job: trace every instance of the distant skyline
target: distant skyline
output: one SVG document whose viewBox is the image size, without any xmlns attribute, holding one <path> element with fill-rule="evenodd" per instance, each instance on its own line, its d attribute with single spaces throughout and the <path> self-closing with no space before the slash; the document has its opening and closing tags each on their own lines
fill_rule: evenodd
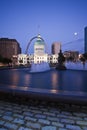
<svg viewBox="0 0 87 130">
<path fill-rule="evenodd" d="M 50 52 L 52 43 L 56 41 L 62 43 L 62 45 L 66 43 L 80 38 L 84 38 L 84 29 L 87 25 L 87 0 L 0 0 L 0 38 L 6 37 L 9 38 L 14 38 L 19 42 L 22 49 L 23 54 L 24 53 L 26 49 L 28 43 L 31 38 L 37 35 L 40 33 L 42 37 L 45 41 L 48 47 L 48 52 Z M 32 48 L 33 42 L 32 45 L 30 47 L 29 52 L 32 53 L 33 51 L 33 46 Z M 76 46 L 78 49 L 79 43 L 79 41 Z M 66 47 L 65 50 L 67 49 Z"/>
</svg>

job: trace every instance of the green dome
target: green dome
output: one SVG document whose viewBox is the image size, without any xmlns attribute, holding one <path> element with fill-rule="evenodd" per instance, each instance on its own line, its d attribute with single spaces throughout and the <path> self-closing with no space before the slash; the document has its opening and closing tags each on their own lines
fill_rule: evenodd
<svg viewBox="0 0 87 130">
<path fill-rule="evenodd" d="M 45 45 L 44 40 L 41 38 L 40 33 L 37 37 L 37 39 L 35 43 L 35 45 Z"/>
</svg>

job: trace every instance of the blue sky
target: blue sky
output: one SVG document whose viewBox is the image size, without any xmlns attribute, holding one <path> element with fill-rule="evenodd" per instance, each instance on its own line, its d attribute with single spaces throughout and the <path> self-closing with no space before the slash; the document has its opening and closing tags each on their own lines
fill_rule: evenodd
<svg viewBox="0 0 87 130">
<path fill-rule="evenodd" d="M 83 38 L 84 36 L 84 27 L 87 26 L 87 0 L 0 0 L 0 37 L 16 38 L 18 42 L 19 42 L 22 49 L 23 54 L 24 53 L 26 49 L 26 47 L 30 39 L 40 33 L 46 43 L 48 48 L 48 52 L 50 52 L 51 46 L 52 43 L 56 41 L 60 42 L 63 44 L 62 45 L 70 41 L 72 41 L 76 39 L 77 38 Z M 33 51 L 32 46 L 33 48 L 33 42 L 35 41 L 32 41 L 32 44 L 29 49 L 29 52 L 32 53 Z M 74 33 L 76 32 L 79 34 L 75 36 Z M 79 43 L 76 46 L 78 49 Z M 38 28 L 39 25 L 39 30 Z"/>
</svg>

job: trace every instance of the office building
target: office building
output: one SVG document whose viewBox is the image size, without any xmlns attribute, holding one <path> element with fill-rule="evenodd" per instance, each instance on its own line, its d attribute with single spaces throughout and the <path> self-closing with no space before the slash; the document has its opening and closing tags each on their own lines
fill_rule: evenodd
<svg viewBox="0 0 87 130">
<path fill-rule="evenodd" d="M 54 42 L 52 45 L 52 54 L 58 54 L 60 51 L 61 45 L 62 44 L 58 42 Z"/>
<path fill-rule="evenodd" d="M 16 39 L 0 38 L 0 54 L 3 58 L 7 58 L 12 59 L 13 55 L 17 55 L 21 53 L 21 50 L 20 45 L 17 41 Z"/>
<path fill-rule="evenodd" d="M 85 27 L 84 32 L 84 53 L 87 53 L 87 27 Z"/>
</svg>

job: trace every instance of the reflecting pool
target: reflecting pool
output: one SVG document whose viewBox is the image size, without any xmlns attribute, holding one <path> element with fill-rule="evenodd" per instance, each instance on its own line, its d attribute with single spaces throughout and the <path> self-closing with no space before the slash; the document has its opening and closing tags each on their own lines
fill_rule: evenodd
<svg viewBox="0 0 87 130">
<path fill-rule="evenodd" d="M 6 87 L 14 89 L 26 90 L 27 91 L 31 89 L 36 89 L 40 90 L 39 89 L 43 91 L 46 90 L 54 93 L 61 92 L 66 92 L 64 91 L 71 92 L 79 92 L 79 93 L 81 92 L 86 93 L 87 91 L 87 71 L 78 71 L 70 70 L 62 71 L 52 70 L 40 73 L 29 73 L 29 69 L 27 68 L 23 69 L 12 69 L 4 70 L 0 70 L 0 88 L 1 88 L 5 89 Z"/>
</svg>

